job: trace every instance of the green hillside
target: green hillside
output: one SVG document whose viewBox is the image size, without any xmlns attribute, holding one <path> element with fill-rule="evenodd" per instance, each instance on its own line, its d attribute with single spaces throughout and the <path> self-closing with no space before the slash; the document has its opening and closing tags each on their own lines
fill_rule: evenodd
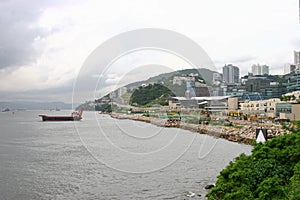
<svg viewBox="0 0 300 200">
<path fill-rule="evenodd" d="M 140 86 L 139 88 L 135 89 L 131 96 L 129 101 L 130 105 L 141 106 L 150 106 L 154 104 L 167 105 L 168 105 L 168 101 L 171 96 L 175 96 L 175 95 L 171 90 L 164 86 L 160 84 L 150 84 L 144 87 Z"/>
<path fill-rule="evenodd" d="M 186 87 L 186 83 L 184 82 L 180 85 L 177 84 L 173 85 L 173 78 L 176 76 L 189 76 L 190 74 L 194 74 L 196 80 L 195 81 L 199 83 L 206 83 L 207 85 L 211 85 L 214 71 L 208 70 L 210 69 L 201 68 L 199 69 L 188 69 L 180 70 L 168 73 L 164 73 L 157 76 L 151 77 L 147 80 L 131 83 L 125 86 L 128 90 L 127 93 L 122 95 L 123 103 L 128 104 L 130 100 L 130 97 L 134 91 L 142 85 L 157 84 L 163 85 L 164 87 L 168 89 L 167 95 L 155 100 L 152 95 L 151 100 L 155 105 L 155 103 L 163 105 L 167 104 L 166 103 L 166 99 L 168 96 L 185 96 Z M 109 103 L 106 101 L 102 102 L 103 99 L 107 101 L 108 95 L 104 97 L 100 98 L 93 101 L 88 101 L 81 105 L 86 110 L 98 110 L 102 111 L 104 107 L 107 107 Z M 135 103 L 139 105 L 144 105 L 149 104 L 148 97 L 142 97 L 142 101 L 134 100 L 135 97 L 132 97 L 133 102 L 131 104 Z M 117 93 L 115 90 L 111 93 Z M 195 76 L 196 73 L 199 76 Z M 136 92 L 135 96 L 138 96 Z M 159 98 L 156 95 L 155 98 Z M 146 93 L 147 96 L 149 95 Z"/>
</svg>

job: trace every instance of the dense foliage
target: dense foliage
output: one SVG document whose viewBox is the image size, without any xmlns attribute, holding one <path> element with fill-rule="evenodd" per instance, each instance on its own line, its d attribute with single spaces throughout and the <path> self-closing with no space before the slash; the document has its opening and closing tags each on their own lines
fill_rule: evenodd
<svg viewBox="0 0 300 200">
<path fill-rule="evenodd" d="M 144 87 L 140 86 L 138 89 L 134 90 L 134 91 L 130 98 L 130 101 L 129 101 L 131 105 L 143 106 L 151 104 L 153 104 L 168 105 L 168 101 L 171 96 L 175 96 L 173 92 L 171 90 L 164 86 L 160 84 L 150 84 Z"/>
<path fill-rule="evenodd" d="M 111 104 L 103 104 L 99 105 L 96 105 L 95 107 L 95 111 L 110 112 L 112 112 L 112 109 Z"/>
<path fill-rule="evenodd" d="M 268 141 L 264 144 L 255 144 L 252 154 L 248 156 L 244 154 L 241 155 L 232 162 L 225 169 L 221 171 L 215 186 L 214 188 L 210 190 L 207 196 L 209 200 L 216 199 L 264 199 L 286 199 L 293 200 L 300 199 L 300 133 L 293 133 L 280 136 Z"/>
</svg>

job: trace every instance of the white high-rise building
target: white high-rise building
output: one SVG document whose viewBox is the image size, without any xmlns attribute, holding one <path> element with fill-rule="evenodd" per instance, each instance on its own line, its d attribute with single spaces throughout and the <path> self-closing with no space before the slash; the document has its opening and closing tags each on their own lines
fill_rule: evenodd
<svg viewBox="0 0 300 200">
<path fill-rule="evenodd" d="M 239 83 L 239 68 L 236 66 L 231 65 L 233 64 L 228 64 L 223 67 L 223 79 L 225 83 L 233 84 L 234 83 Z"/>
<path fill-rule="evenodd" d="M 288 74 L 295 71 L 296 69 L 296 65 L 288 63 L 284 65 L 284 74 Z"/>
<path fill-rule="evenodd" d="M 253 66 L 252 64 L 252 73 L 254 76 L 259 75 L 268 75 L 269 73 L 269 66 L 265 65 L 254 64 Z"/>
<path fill-rule="evenodd" d="M 300 51 L 294 51 L 294 63 L 297 67 L 298 70 L 300 67 Z"/>
<path fill-rule="evenodd" d="M 299 64 L 300 62 L 300 50 L 299 52 L 295 51 L 294 52 L 294 64 Z"/>
</svg>

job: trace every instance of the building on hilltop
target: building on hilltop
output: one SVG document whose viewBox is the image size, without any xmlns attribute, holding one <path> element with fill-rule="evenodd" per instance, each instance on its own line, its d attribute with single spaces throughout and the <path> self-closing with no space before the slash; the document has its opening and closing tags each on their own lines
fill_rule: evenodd
<svg viewBox="0 0 300 200">
<path fill-rule="evenodd" d="M 265 65 L 254 64 L 253 66 L 252 64 L 252 73 L 254 76 L 261 75 L 269 75 L 269 66 Z"/>
<path fill-rule="evenodd" d="M 230 84 L 235 83 L 239 83 L 239 68 L 236 66 L 231 65 L 233 64 L 228 64 L 223 67 L 223 79 L 225 83 L 229 83 Z"/>
<path fill-rule="evenodd" d="M 173 85 L 182 85 L 183 82 L 195 82 L 195 76 L 174 76 L 173 79 Z"/>
</svg>

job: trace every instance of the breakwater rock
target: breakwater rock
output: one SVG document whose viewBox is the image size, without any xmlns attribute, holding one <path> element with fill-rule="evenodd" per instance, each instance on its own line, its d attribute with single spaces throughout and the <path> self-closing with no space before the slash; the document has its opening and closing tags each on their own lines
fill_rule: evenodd
<svg viewBox="0 0 300 200">
<path fill-rule="evenodd" d="M 198 130 L 199 134 L 206 134 L 221 138 L 228 139 L 226 140 L 237 142 L 248 144 L 250 144 L 254 141 L 256 140 L 256 129 L 262 128 L 266 128 L 268 131 L 268 137 L 271 138 L 281 135 L 283 135 L 285 131 L 283 130 L 281 126 L 271 124 L 262 126 L 261 124 L 243 124 L 245 125 L 233 126 L 219 126 L 203 125 L 199 125 Z"/>
<path fill-rule="evenodd" d="M 235 126 L 230 126 L 212 125 L 194 124 L 181 122 L 177 128 L 179 128 L 195 132 L 202 134 L 205 134 L 235 142 L 250 144 L 256 139 L 256 129 L 261 128 L 266 128 L 268 131 L 268 137 L 271 138 L 284 134 L 285 130 L 280 125 L 268 124 L 259 124 L 243 121 L 239 122 L 235 122 Z M 119 113 L 111 113 L 110 116 L 114 118 L 121 119 L 127 119 L 149 123 L 156 125 L 156 126 L 165 127 L 165 123 L 167 119 L 154 118 L 150 117 L 135 115 L 117 114 Z"/>
</svg>

